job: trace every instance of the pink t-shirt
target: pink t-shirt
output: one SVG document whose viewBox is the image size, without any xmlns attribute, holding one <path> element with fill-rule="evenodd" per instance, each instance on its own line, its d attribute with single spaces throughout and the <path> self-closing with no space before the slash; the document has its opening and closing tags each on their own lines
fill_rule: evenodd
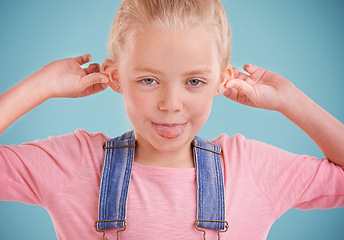
<svg viewBox="0 0 344 240">
<path fill-rule="evenodd" d="M 226 203 L 226 219 L 229 223 L 229 231 L 221 234 L 221 239 L 266 239 L 272 223 L 290 208 L 308 209 L 344 207 L 344 172 L 342 168 L 331 163 L 326 159 L 319 160 L 313 157 L 293 154 L 264 143 L 246 139 L 241 135 L 228 136 L 223 134 L 211 141 L 215 144 L 221 146 L 223 151 L 222 160 L 225 181 Z M 49 212 L 54 224 L 58 239 L 102 239 L 102 234 L 94 231 L 94 224 L 98 217 L 98 202 L 103 152 L 103 143 L 110 139 L 101 133 L 91 134 L 83 130 L 78 130 L 71 134 L 40 140 L 16 146 L 0 146 L 0 200 L 16 201 L 43 206 Z M 121 239 L 202 239 L 202 233 L 195 230 L 194 223 L 196 219 L 196 180 L 195 169 L 181 169 L 149 167 L 134 163 L 132 178 L 129 191 L 127 218 L 127 230 L 120 233 Z M 207 239 L 217 239 L 215 230 L 207 230 Z M 116 230 L 107 230 L 107 239 L 115 239 Z"/>
</svg>

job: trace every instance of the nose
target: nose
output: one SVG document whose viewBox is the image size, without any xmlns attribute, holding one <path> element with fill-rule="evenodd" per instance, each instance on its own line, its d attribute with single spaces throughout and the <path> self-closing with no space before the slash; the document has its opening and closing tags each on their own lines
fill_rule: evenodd
<svg viewBox="0 0 344 240">
<path fill-rule="evenodd" d="M 167 88 L 160 92 L 159 110 L 163 111 L 174 112 L 178 112 L 182 110 L 183 108 L 183 103 L 182 94 L 180 90 L 176 88 Z"/>
</svg>

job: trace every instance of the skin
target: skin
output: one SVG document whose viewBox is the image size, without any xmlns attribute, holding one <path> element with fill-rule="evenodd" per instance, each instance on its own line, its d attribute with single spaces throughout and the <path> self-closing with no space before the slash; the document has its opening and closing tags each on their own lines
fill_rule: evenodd
<svg viewBox="0 0 344 240">
<path fill-rule="evenodd" d="M 227 88 L 230 88 L 223 94 L 228 98 L 248 106 L 262 108 L 264 109 L 278 111 L 302 129 L 318 146 L 322 151 L 326 157 L 330 161 L 340 166 L 344 166 L 344 125 L 330 114 L 313 101 L 287 79 L 277 74 L 259 67 L 247 64 L 243 66 L 247 74 L 241 72 L 236 69 L 234 71 L 235 79 L 227 83 Z"/>
<path fill-rule="evenodd" d="M 148 28 L 137 34 L 133 43 L 122 58 L 117 68 L 112 65 L 103 65 L 104 70 L 109 73 L 116 86 L 114 90 L 123 94 L 126 111 L 129 118 L 134 127 L 136 140 L 138 144 L 135 155 L 135 161 L 147 165 L 166 167 L 193 167 L 193 161 L 191 147 L 191 141 L 203 126 L 209 117 L 214 96 L 219 95 L 218 90 L 224 88 L 224 81 L 221 76 L 218 54 L 216 46 L 203 29 L 194 29 L 171 31 L 158 28 Z M 193 39 L 199 39 L 196 41 L 189 41 Z M 116 90 L 118 85 L 120 90 Z"/>
<path fill-rule="evenodd" d="M 85 55 L 56 61 L 49 64 L 32 74 L 13 87 L 0 95 L 0 110 L 2 113 L 2 117 L 0 120 L 0 134 L 10 125 L 16 120 L 29 111 L 51 98 L 57 98 L 64 97 L 68 98 L 83 97 L 97 93 L 104 90 L 108 87 L 106 83 L 109 81 L 109 76 L 99 73 L 100 68 L 99 64 L 92 64 L 87 68 L 83 69 L 81 66 L 92 59 L 91 55 L 87 54 Z"/>
<path fill-rule="evenodd" d="M 125 105 L 129 118 L 133 124 L 138 142 L 138 146 L 135 161 L 148 165 L 167 167 L 192 167 L 190 144 L 192 138 L 204 124 L 210 112 L 213 97 L 222 94 L 232 100 L 249 106 L 278 111 L 296 124 L 312 138 L 329 160 L 344 167 L 344 125 L 311 100 L 288 80 L 273 72 L 248 64 L 244 66 L 245 73 L 239 71 L 228 65 L 221 74 L 218 58 L 218 54 L 201 29 L 193 29 L 186 32 L 182 30 L 169 33 L 163 30 L 151 29 L 146 29 L 132 47 L 128 49 L 120 64 L 116 65 L 110 60 L 106 60 L 100 69 L 98 64 L 91 65 L 83 70 L 82 65 L 90 61 L 90 55 L 56 61 L 45 66 L 2 94 L 0 96 L 0 111 L 2 115 L 0 122 L 0 134 L 4 131 L 8 126 L 27 112 L 50 98 L 61 97 L 82 97 L 97 93 L 106 89 L 108 85 L 117 92 L 123 94 Z M 170 139 L 159 136 L 152 125 L 152 121 L 165 124 L 170 123 L 188 123 L 180 136 Z M 206 84 L 195 90 L 190 84 L 190 80 L 199 78 L 205 80 Z M 199 72 L 200 69 L 211 69 L 209 73 Z M 191 74 L 194 69 L 198 71 Z"/>
</svg>

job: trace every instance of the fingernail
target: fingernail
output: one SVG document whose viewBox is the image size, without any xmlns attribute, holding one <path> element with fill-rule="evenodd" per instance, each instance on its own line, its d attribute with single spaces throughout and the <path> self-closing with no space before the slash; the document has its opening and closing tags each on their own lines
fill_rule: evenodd
<svg viewBox="0 0 344 240">
<path fill-rule="evenodd" d="M 110 81 L 106 78 L 104 78 L 100 81 L 103 83 L 106 83 Z"/>
<path fill-rule="evenodd" d="M 89 54 L 85 54 L 84 57 L 84 61 L 87 61 L 85 62 L 90 61 L 92 60 L 92 56 Z"/>
</svg>

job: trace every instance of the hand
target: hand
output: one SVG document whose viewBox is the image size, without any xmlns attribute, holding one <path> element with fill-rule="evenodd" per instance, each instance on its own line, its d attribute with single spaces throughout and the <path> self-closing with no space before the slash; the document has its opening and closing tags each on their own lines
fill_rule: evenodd
<svg viewBox="0 0 344 240">
<path fill-rule="evenodd" d="M 272 110 L 280 111 L 292 95 L 291 91 L 295 86 L 285 78 L 277 74 L 259 67 L 248 64 L 245 64 L 243 68 L 249 74 L 246 74 L 234 69 L 234 79 L 227 82 L 225 86 L 228 89 L 223 93 L 226 97 L 232 100 L 248 106 Z"/>
<path fill-rule="evenodd" d="M 91 60 L 91 55 L 85 54 L 86 55 L 56 61 L 49 64 L 40 69 L 37 73 L 43 80 L 44 88 L 49 93 L 49 97 L 85 97 L 102 91 L 106 89 L 108 85 L 106 83 L 110 81 L 107 75 L 100 73 L 100 68 L 99 64 L 91 64 L 86 68 L 80 67 Z"/>
</svg>

